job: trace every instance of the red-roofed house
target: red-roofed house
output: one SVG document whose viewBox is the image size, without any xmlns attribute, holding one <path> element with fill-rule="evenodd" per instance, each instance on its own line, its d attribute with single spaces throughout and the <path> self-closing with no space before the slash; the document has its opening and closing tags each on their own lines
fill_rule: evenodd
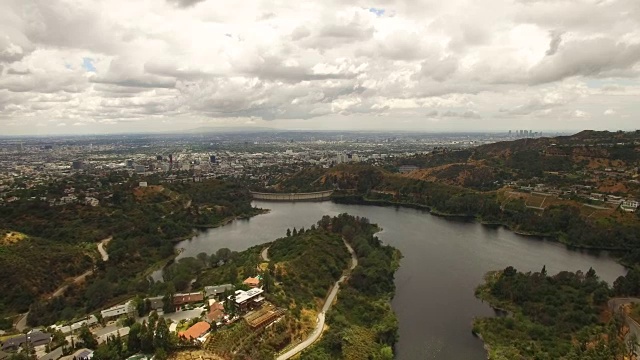
<svg viewBox="0 0 640 360">
<path fill-rule="evenodd" d="M 185 331 L 179 332 L 179 336 L 188 340 L 196 339 L 206 334 L 210 329 L 210 324 L 206 322 L 202 321 L 195 324 Z"/>
<path fill-rule="evenodd" d="M 254 288 L 258 286 L 260 282 L 260 280 L 256 277 L 249 277 L 245 280 L 244 280 L 243 284 L 247 285 L 252 288 Z"/>
<path fill-rule="evenodd" d="M 216 302 L 212 304 L 211 303 L 209 311 L 207 315 L 207 319 L 211 322 L 221 322 L 224 317 L 224 307 L 222 303 Z"/>
</svg>

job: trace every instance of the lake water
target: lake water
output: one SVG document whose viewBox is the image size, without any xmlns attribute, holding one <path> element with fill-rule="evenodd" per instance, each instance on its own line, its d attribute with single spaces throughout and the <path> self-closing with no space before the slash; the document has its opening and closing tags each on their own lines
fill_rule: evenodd
<svg viewBox="0 0 640 360">
<path fill-rule="evenodd" d="M 246 220 L 239 220 L 219 228 L 211 229 L 177 245 L 185 250 L 177 258 L 195 256 L 201 252 L 212 253 L 223 246 L 238 251 L 285 236 L 287 228 L 308 228 L 324 215 L 333 216 L 343 212 L 366 217 L 384 229 L 377 235 L 381 240 L 399 249 L 404 256 L 395 279 L 397 290 L 392 305 L 399 319 L 399 340 L 396 347 L 397 359 L 446 359 L 485 360 L 486 356 L 482 342 L 470 333 L 474 317 L 495 315 L 491 308 L 474 297 L 474 289 L 481 283 L 486 272 L 512 266 L 521 271 L 540 271 L 544 264 L 550 275 L 565 270 L 586 272 L 592 266 L 599 276 L 610 283 L 626 271 L 605 253 L 600 255 L 567 249 L 563 245 L 534 238 L 520 236 L 500 227 L 494 228 L 471 222 L 463 222 L 434 216 L 424 211 L 400 208 L 334 204 L 330 202 L 302 202 L 296 203 L 254 202 L 254 206 L 272 210 L 268 213 Z"/>
</svg>

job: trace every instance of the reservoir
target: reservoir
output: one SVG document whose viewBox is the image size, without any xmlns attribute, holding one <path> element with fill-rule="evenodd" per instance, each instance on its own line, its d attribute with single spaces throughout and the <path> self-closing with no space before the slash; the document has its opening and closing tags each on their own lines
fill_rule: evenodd
<svg viewBox="0 0 640 360">
<path fill-rule="evenodd" d="M 176 247 L 185 249 L 177 258 L 195 256 L 201 252 L 211 253 L 223 247 L 238 251 L 285 236 L 287 228 L 308 228 L 324 215 L 332 216 L 343 213 L 366 217 L 384 229 L 377 235 L 383 242 L 398 248 L 404 256 L 395 277 L 396 295 L 392 303 L 399 320 L 399 340 L 396 347 L 397 359 L 444 359 L 485 360 L 486 356 L 482 342 L 471 334 L 473 317 L 494 315 L 493 309 L 474 297 L 474 290 L 483 280 L 483 275 L 488 271 L 513 266 L 520 271 L 540 271 L 544 265 L 550 275 L 564 270 L 585 272 L 592 266 L 601 279 L 611 283 L 619 276 L 626 273 L 624 268 L 607 255 L 571 250 L 562 245 L 536 238 L 520 236 L 502 227 L 489 227 L 473 222 L 466 222 L 438 217 L 420 210 L 400 208 L 336 204 L 331 202 L 269 202 L 255 201 L 253 205 L 271 211 L 247 220 L 238 220 L 224 226 L 203 232 L 192 239 L 181 242 Z"/>
</svg>

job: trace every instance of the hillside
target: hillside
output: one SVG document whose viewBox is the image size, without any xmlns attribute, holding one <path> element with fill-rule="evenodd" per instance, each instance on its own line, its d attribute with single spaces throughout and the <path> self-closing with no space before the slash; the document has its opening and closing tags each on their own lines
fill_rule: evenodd
<svg viewBox="0 0 640 360">
<path fill-rule="evenodd" d="M 472 217 L 486 223 L 505 225 L 520 233 L 552 237 L 568 245 L 594 249 L 616 250 L 626 264 L 640 263 L 640 211 L 633 213 L 634 200 L 640 198 L 638 171 L 640 163 L 640 133 L 613 133 L 585 131 L 569 137 L 526 139 L 480 146 L 474 149 L 457 151 L 439 150 L 430 154 L 404 158 L 385 168 L 362 164 L 342 164 L 325 170 L 312 185 L 312 189 L 335 188 L 334 201 L 343 203 L 385 205 L 400 205 L 428 209 L 437 214 Z M 412 164 L 423 168 L 404 174 L 393 172 L 393 166 Z M 304 181 L 295 176 L 280 185 Z"/>
<path fill-rule="evenodd" d="M 625 327 L 623 319 L 612 315 L 607 305 L 610 289 L 606 282 L 600 281 L 592 269 L 585 274 L 580 272 L 574 273 L 565 271 L 553 276 L 548 276 L 545 269 L 535 273 L 522 273 L 510 266 L 502 271 L 487 274 L 485 283 L 476 289 L 476 296 L 494 307 L 510 312 L 507 316 L 479 318 L 474 321 L 473 333 L 481 335 L 487 347 L 490 359 L 498 360 L 527 359 L 629 359 L 625 344 L 625 335 L 629 329 Z"/>
<path fill-rule="evenodd" d="M 558 186 L 574 185 L 578 180 L 585 185 L 594 187 L 599 191 L 616 194 L 628 193 L 634 196 L 640 196 L 640 188 L 637 182 L 637 170 L 640 165 L 640 132 L 608 132 L 584 131 L 574 135 L 549 138 L 521 139 L 484 145 L 472 149 L 456 151 L 440 150 L 427 155 L 420 155 L 399 160 L 396 165 L 415 165 L 421 169 L 407 175 L 412 178 L 439 182 L 481 190 L 496 189 L 508 182 L 521 181 L 549 183 Z"/>
<path fill-rule="evenodd" d="M 255 215 L 260 211 L 251 207 L 251 198 L 247 189 L 239 185 L 217 180 L 195 183 L 168 184 L 139 187 L 135 178 L 105 190 L 99 206 L 90 206 L 79 202 L 57 205 L 44 201 L 18 201 L 0 208 L 1 225 L 4 229 L 0 246 L 0 275 L 4 280 L 0 285 L 0 293 L 12 295 L 0 297 L 0 315 L 9 315 L 26 311 L 33 304 L 29 319 L 30 325 L 49 324 L 59 319 L 69 319 L 79 314 L 89 312 L 140 291 L 146 291 L 149 286 L 144 274 L 151 265 L 167 260 L 174 255 L 174 242 L 192 234 L 194 226 L 216 226 L 233 217 Z M 69 279 L 90 270 L 94 272 L 81 284 L 77 284 L 62 292 L 60 297 L 48 300 L 53 291 Z M 107 247 L 109 262 L 103 262 L 97 251 L 97 242 L 108 237 L 114 237 Z M 49 193 L 57 193 L 61 184 L 53 183 Z"/>
</svg>

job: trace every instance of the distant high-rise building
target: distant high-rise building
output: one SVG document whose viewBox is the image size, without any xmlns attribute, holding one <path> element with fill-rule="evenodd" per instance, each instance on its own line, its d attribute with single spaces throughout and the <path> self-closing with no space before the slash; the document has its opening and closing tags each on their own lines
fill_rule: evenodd
<svg viewBox="0 0 640 360">
<path fill-rule="evenodd" d="M 171 154 L 169 154 L 169 161 L 171 165 L 173 162 L 173 155 Z"/>
<path fill-rule="evenodd" d="M 129 159 L 127 160 L 126 161 L 126 167 L 129 168 L 134 168 L 134 161 L 133 159 Z"/>
<path fill-rule="evenodd" d="M 210 155 L 210 163 L 215 163 L 216 161 L 216 156 L 214 155 Z"/>
<path fill-rule="evenodd" d="M 157 155 L 156 158 L 158 161 L 162 161 L 163 160 L 163 156 L 161 155 Z"/>
<path fill-rule="evenodd" d="M 77 170 L 81 170 L 83 167 L 83 161 L 78 159 L 79 160 L 73 160 L 72 163 L 72 169 Z"/>
</svg>

